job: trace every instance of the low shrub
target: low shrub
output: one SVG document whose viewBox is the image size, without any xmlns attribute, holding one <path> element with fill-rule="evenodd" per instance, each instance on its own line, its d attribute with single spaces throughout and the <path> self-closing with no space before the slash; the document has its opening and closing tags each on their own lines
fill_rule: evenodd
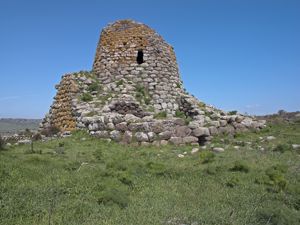
<svg viewBox="0 0 300 225">
<path fill-rule="evenodd" d="M 58 154 L 65 154 L 64 144 L 65 146 L 64 142 L 59 142 L 58 145 L 54 150 L 55 153 Z"/>
<path fill-rule="evenodd" d="M 242 161 L 235 161 L 234 165 L 229 169 L 230 171 L 241 172 L 248 173 L 250 169 L 248 165 L 247 166 L 246 162 Z"/>
<path fill-rule="evenodd" d="M 124 188 L 117 187 L 113 187 L 111 188 L 107 188 L 101 192 L 99 197 L 98 198 L 98 204 L 111 205 L 117 205 L 122 209 L 127 207 L 129 203 L 129 201 L 128 192 L 123 189 Z"/>
<path fill-rule="evenodd" d="M 186 118 L 185 113 L 179 110 L 176 110 L 175 112 L 175 116 L 179 118 Z"/>
<path fill-rule="evenodd" d="M 205 171 L 207 174 L 211 175 L 215 175 L 221 171 L 222 169 L 222 167 L 218 166 L 208 166 Z"/>
<path fill-rule="evenodd" d="M 116 82 L 117 87 L 118 86 L 123 85 L 124 81 L 122 80 L 120 80 Z"/>
<path fill-rule="evenodd" d="M 93 100 L 93 97 L 88 93 L 83 93 L 81 96 L 81 100 L 85 102 L 88 102 Z"/>
<path fill-rule="evenodd" d="M 167 112 L 165 111 L 161 111 L 163 112 L 160 112 L 154 115 L 154 118 L 157 119 L 162 119 L 167 117 Z"/>
<path fill-rule="evenodd" d="M 228 114 L 231 115 L 236 115 L 237 113 L 237 111 L 235 110 L 231 111 L 229 111 Z"/>
<path fill-rule="evenodd" d="M 161 163 L 153 162 L 148 162 L 147 164 L 146 162 L 146 167 L 148 170 L 148 172 L 152 173 L 152 174 L 160 176 L 167 175 L 168 173 L 167 174 L 167 169 L 165 165 Z"/>
<path fill-rule="evenodd" d="M 40 133 L 37 133 L 32 136 L 32 141 L 37 141 L 42 139 L 42 137 Z"/>
<path fill-rule="evenodd" d="M 94 82 L 89 85 L 87 90 L 90 92 L 97 91 L 101 90 L 101 89 L 100 85 L 96 82 Z"/>
<path fill-rule="evenodd" d="M 24 150 L 24 154 L 42 154 L 42 150 L 36 150 L 29 148 L 31 149 L 26 149 Z"/>
<path fill-rule="evenodd" d="M 200 151 L 200 155 L 199 153 L 201 163 L 209 163 L 213 162 L 215 158 L 215 154 L 213 152 L 209 151 L 202 151 L 201 153 Z"/>
<path fill-rule="evenodd" d="M 284 175 L 287 171 L 287 166 L 281 164 L 277 164 L 267 169 L 263 175 L 255 179 L 255 182 L 259 184 L 264 184 L 270 186 L 266 189 L 270 192 L 278 192 L 286 189 L 286 188 L 288 184 L 287 180 L 286 180 Z"/>
<path fill-rule="evenodd" d="M 4 150 L 5 146 L 5 142 L 1 135 L 0 136 L 0 150 Z"/>
<path fill-rule="evenodd" d="M 199 102 L 198 104 L 199 108 L 205 108 L 206 106 L 206 104 L 202 102 Z"/>
<path fill-rule="evenodd" d="M 64 167 L 65 170 L 70 171 L 75 171 L 79 169 L 81 165 L 82 164 L 78 161 L 75 161 L 67 163 Z"/>
<path fill-rule="evenodd" d="M 263 208 L 259 210 L 256 216 L 258 220 L 259 224 L 280 225 L 292 225 L 299 224 L 300 220 L 300 216 L 298 212 L 290 209 L 284 206 L 279 202 L 274 202 L 271 207 Z"/>
<path fill-rule="evenodd" d="M 226 183 L 226 187 L 227 186 L 232 188 L 238 185 L 240 181 L 237 177 L 232 177 L 234 178 L 230 178 Z"/>
<path fill-rule="evenodd" d="M 60 131 L 61 130 L 57 127 L 53 125 L 50 126 L 46 128 L 41 131 L 41 134 L 46 136 L 49 137 L 50 137 L 59 133 Z"/>
<path fill-rule="evenodd" d="M 103 159 L 103 153 L 102 149 L 98 148 L 100 149 L 96 149 L 93 153 L 93 155 L 97 160 L 102 161 Z"/>
<path fill-rule="evenodd" d="M 144 100 L 145 104 L 148 105 L 150 104 L 151 100 L 149 97 L 145 97 Z"/>
<path fill-rule="evenodd" d="M 273 151 L 283 153 L 289 151 L 293 150 L 292 149 L 291 145 L 285 144 L 278 144 L 273 150 Z"/>
<path fill-rule="evenodd" d="M 123 173 L 119 173 L 118 176 L 117 175 L 119 181 L 126 185 L 131 186 L 133 185 L 133 180 L 131 176 L 128 172 L 121 172 Z"/>
</svg>

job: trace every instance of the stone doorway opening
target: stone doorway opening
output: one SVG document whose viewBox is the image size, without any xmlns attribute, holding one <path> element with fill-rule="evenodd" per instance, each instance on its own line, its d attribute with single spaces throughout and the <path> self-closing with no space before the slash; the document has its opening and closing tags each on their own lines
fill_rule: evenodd
<svg viewBox="0 0 300 225">
<path fill-rule="evenodd" d="M 137 62 L 138 64 L 142 64 L 144 61 L 143 56 L 144 58 L 143 50 L 139 49 L 141 50 L 138 50 L 137 57 Z"/>
</svg>

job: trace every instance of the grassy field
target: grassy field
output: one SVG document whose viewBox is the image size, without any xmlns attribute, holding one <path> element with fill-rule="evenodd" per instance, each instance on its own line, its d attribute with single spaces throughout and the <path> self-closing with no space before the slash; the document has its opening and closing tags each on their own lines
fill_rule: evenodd
<svg viewBox="0 0 300 225">
<path fill-rule="evenodd" d="M 291 144 L 300 144 L 300 123 L 280 123 L 269 127 L 258 133 L 239 134 L 235 138 L 225 137 L 216 137 L 211 145 L 225 148 L 225 152 L 216 154 L 206 150 L 202 150 L 195 154 L 191 154 L 192 146 L 180 147 L 170 146 L 160 147 L 136 147 L 104 142 L 87 136 L 79 132 L 68 138 L 55 140 L 43 143 L 38 141 L 34 145 L 35 152 L 31 152 L 29 145 L 18 146 L 0 151 L 0 225 L 62 224 L 67 225 L 75 224 L 88 225 L 102 224 L 131 225 L 157 225 L 161 224 L 172 225 L 226 225 L 262 224 L 293 225 L 300 224 L 300 151 L 291 149 Z M 266 137 L 271 135 L 277 139 L 267 141 Z M 183 159 L 177 156 L 183 154 Z"/>
</svg>

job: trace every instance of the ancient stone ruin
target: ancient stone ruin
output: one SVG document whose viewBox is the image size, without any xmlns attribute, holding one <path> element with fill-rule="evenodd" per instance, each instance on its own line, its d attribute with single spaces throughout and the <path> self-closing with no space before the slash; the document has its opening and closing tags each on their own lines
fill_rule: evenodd
<svg viewBox="0 0 300 225">
<path fill-rule="evenodd" d="M 145 25 L 131 20 L 121 20 L 107 26 L 102 30 L 96 53 L 92 71 L 66 74 L 62 78 L 60 84 L 56 86 L 57 94 L 49 112 L 41 125 L 41 129 L 47 129 L 51 127 L 59 128 L 62 133 L 79 129 L 87 130 L 90 134 L 98 137 L 128 143 L 133 143 L 163 145 L 169 143 L 178 145 L 183 144 L 201 144 L 210 140 L 212 135 L 223 134 L 230 134 L 264 127 L 264 121 L 260 121 L 252 117 L 231 112 L 227 113 L 205 104 L 186 92 L 181 81 L 173 47 L 166 43 L 163 38 L 152 29 Z"/>
</svg>

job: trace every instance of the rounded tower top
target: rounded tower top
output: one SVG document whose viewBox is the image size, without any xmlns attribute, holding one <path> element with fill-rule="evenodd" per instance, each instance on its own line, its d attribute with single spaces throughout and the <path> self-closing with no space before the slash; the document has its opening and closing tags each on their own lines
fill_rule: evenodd
<svg viewBox="0 0 300 225">
<path fill-rule="evenodd" d="M 130 20 L 121 20 L 110 24 L 102 30 L 99 42 L 97 47 L 96 54 L 93 66 L 93 71 L 103 85 L 117 93 L 123 93 L 132 94 L 139 86 L 143 88 L 151 98 L 151 104 L 156 104 L 157 110 L 163 110 L 167 109 L 166 104 L 168 103 L 174 112 L 173 106 L 171 107 L 175 103 L 178 96 L 183 91 L 175 55 L 173 47 L 168 44 L 164 40 L 157 32 L 146 25 Z M 122 82 L 126 88 L 119 87 Z"/>
<path fill-rule="evenodd" d="M 176 58 L 173 49 L 173 47 L 166 43 L 160 35 L 156 33 L 157 32 L 146 25 L 132 20 L 126 19 L 128 20 L 120 20 L 110 24 L 102 30 L 96 53 L 96 54 L 93 66 L 93 70 L 97 72 L 101 70 L 101 63 L 104 57 L 110 56 L 110 58 L 114 63 L 121 64 L 136 63 L 141 64 L 144 60 L 145 62 L 144 55 L 146 59 L 148 52 L 148 56 L 157 57 L 169 58 L 176 62 Z M 143 58 L 138 61 L 137 56 L 140 51 L 140 57 L 143 52 Z"/>
</svg>

